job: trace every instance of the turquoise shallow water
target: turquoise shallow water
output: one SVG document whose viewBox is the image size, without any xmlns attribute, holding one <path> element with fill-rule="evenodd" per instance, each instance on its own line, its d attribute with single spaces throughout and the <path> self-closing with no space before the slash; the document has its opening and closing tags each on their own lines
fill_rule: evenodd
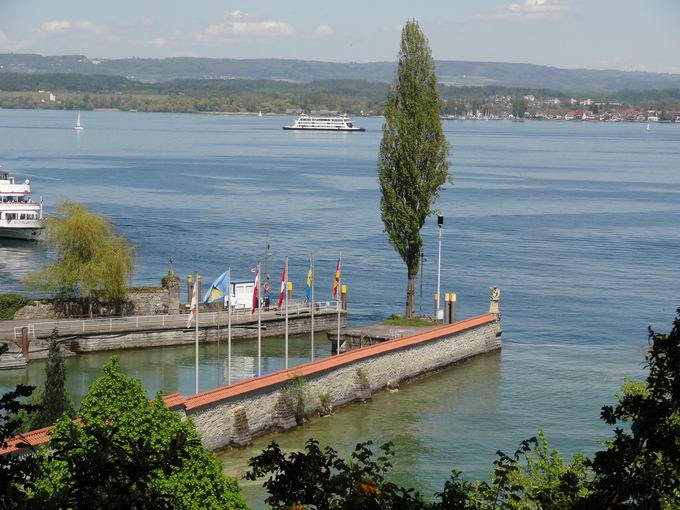
<svg viewBox="0 0 680 510">
<path fill-rule="evenodd" d="M 453 185 L 443 191 L 438 205 L 446 218 L 442 280 L 444 289 L 457 291 L 459 317 L 485 310 L 490 283 L 502 288 L 504 343 L 502 354 L 476 360 L 358 406 L 279 438 L 288 447 L 298 447 L 312 435 L 346 450 L 359 440 L 395 440 L 399 456 L 396 477 L 430 492 L 439 489 L 453 466 L 472 477 L 484 477 L 497 449 L 513 450 L 517 443 L 543 427 L 552 443 L 565 453 L 594 451 L 608 431 L 598 420 L 600 406 L 610 400 L 625 375 L 640 375 L 648 325 L 667 330 L 680 299 L 677 289 L 680 271 L 680 125 L 655 125 L 647 132 L 643 125 L 540 122 L 448 122 L 444 126 L 451 145 Z M 230 264 L 238 277 L 248 277 L 269 232 L 273 250 L 269 272 L 277 275 L 284 255 L 291 257 L 290 277 L 301 290 L 307 254 L 316 254 L 320 294 L 329 293 L 335 259 L 342 250 L 353 323 L 376 321 L 403 307 L 405 270 L 381 231 L 375 170 L 381 119 L 360 119 L 367 133 L 346 135 L 283 132 L 280 128 L 289 119 L 96 112 L 83 113 L 84 132 L 73 132 L 73 113 L 0 110 L 0 164 L 32 179 L 36 193 L 44 195 L 48 210 L 63 196 L 88 203 L 94 210 L 108 214 L 139 250 L 136 284 L 155 284 L 167 268 L 167 257 L 174 257 L 175 267 L 182 275 L 196 270 L 211 277 Z M 154 390 L 192 392 L 191 352 L 175 348 L 123 354 L 123 368 Z M 0 241 L 0 292 L 19 289 L 24 273 L 45 259 L 41 247 Z M 68 361 L 71 387 L 77 397 L 98 373 L 107 355 L 98 354 Z M 429 311 L 436 282 L 436 226 L 430 221 L 425 226 L 424 310 Z M 42 365 L 36 362 L 25 374 L 0 374 L 0 390 L 23 380 L 38 381 Z M 219 363 L 205 351 L 205 388 L 218 383 Z M 239 473 L 249 452 L 222 455 L 227 472 Z M 273 367 L 279 362 L 280 342 L 273 341 L 266 347 Z M 307 340 L 299 339 L 302 360 Z"/>
</svg>

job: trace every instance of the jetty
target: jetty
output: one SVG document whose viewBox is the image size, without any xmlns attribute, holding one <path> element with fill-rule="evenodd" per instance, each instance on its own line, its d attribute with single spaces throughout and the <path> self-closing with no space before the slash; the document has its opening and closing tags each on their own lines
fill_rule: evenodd
<svg viewBox="0 0 680 510">
<path fill-rule="evenodd" d="M 50 334 L 56 330 L 65 355 L 93 352 L 193 344 L 195 340 L 195 321 L 187 328 L 188 314 L 165 314 L 160 315 L 54 320 L 22 320 L 0 321 L 0 341 L 9 344 L 11 353 L 22 352 L 26 359 L 46 358 Z M 229 316 L 227 310 L 202 311 L 199 315 L 199 342 L 226 341 Z M 341 328 L 347 324 L 347 310 L 338 310 L 336 301 L 315 303 L 314 318 L 314 332 L 337 330 L 339 319 Z M 253 340 L 257 338 L 257 313 L 253 314 L 250 309 L 231 310 L 232 340 Z M 288 311 L 288 330 L 290 335 L 310 333 L 311 328 L 311 310 L 309 304 L 302 302 L 290 304 Z M 285 318 L 283 310 L 270 309 L 261 311 L 261 337 L 284 336 Z"/>
</svg>

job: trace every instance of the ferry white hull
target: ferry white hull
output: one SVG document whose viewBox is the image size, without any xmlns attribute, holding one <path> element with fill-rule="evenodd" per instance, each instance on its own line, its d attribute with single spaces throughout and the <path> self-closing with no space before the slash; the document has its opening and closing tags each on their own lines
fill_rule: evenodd
<svg viewBox="0 0 680 510">
<path fill-rule="evenodd" d="M 298 118 L 293 125 L 282 126 L 283 130 L 304 131 L 344 132 L 362 132 L 366 130 L 356 125 L 345 115 L 340 116 L 336 115 L 312 116 L 303 113 Z"/>
<path fill-rule="evenodd" d="M 42 226 L 12 227 L 8 227 L 0 225 L 0 238 L 24 240 L 41 240 L 43 237 L 43 231 Z"/>
<path fill-rule="evenodd" d="M 364 132 L 365 128 L 356 127 L 354 128 L 328 127 L 303 127 L 287 126 L 283 126 L 282 129 L 285 130 L 308 131 L 319 131 L 342 132 Z"/>
</svg>

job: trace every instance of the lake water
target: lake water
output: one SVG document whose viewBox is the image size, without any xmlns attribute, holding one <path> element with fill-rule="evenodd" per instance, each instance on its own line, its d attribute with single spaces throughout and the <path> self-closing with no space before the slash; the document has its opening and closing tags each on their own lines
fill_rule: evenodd
<svg viewBox="0 0 680 510">
<path fill-rule="evenodd" d="M 552 444 L 566 454 L 595 451 L 609 429 L 598 421 L 600 406 L 610 401 L 625 375 L 641 376 L 648 326 L 667 331 L 680 300 L 680 125 L 653 125 L 570 122 L 464 122 L 444 123 L 451 150 L 453 185 L 442 192 L 438 206 L 446 218 L 443 242 L 442 287 L 458 293 L 458 317 L 482 313 L 488 306 L 488 285 L 502 288 L 503 353 L 478 359 L 388 394 L 378 394 L 370 404 L 350 407 L 277 439 L 287 448 L 300 447 L 312 435 L 346 453 L 358 440 L 395 441 L 397 453 L 395 479 L 431 493 L 440 488 L 453 467 L 470 477 L 485 477 L 497 449 L 513 450 L 519 442 L 543 428 Z M 201 272 L 209 280 L 231 265 L 235 277 L 250 278 L 249 270 L 263 253 L 267 232 L 273 245 L 268 271 L 276 281 L 285 254 L 290 257 L 290 275 L 300 293 L 310 252 L 317 258 L 317 295 L 329 295 L 335 261 L 342 251 L 352 323 L 370 322 L 403 310 L 406 272 L 382 231 L 375 171 L 381 119 L 358 119 L 368 132 L 361 134 L 294 133 L 280 130 L 288 118 L 93 112 L 83 113 L 84 132 L 73 132 L 74 112 L 0 110 L 0 163 L 21 178 L 31 178 L 36 196 L 42 194 L 48 211 L 65 196 L 109 216 L 138 249 L 134 284 L 156 285 L 172 256 L 177 273 Z M 122 369 L 142 380 L 150 391 L 193 391 L 191 347 L 121 353 Z M 0 292 L 18 291 L 25 273 L 46 260 L 42 246 L 0 242 Z M 68 360 L 69 386 L 78 400 L 109 355 L 103 353 Z M 424 268 L 422 308 L 429 313 L 436 284 L 436 225 L 430 220 L 423 229 L 427 261 Z M 216 345 L 203 349 L 202 380 L 206 389 L 220 383 Z M 257 440 L 253 449 L 220 455 L 228 473 L 241 475 L 247 459 L 269 439 Z M 0 391 L 20 381 L 40 382 L 43 363 L 35 362 L 23 373 L 0 374 Z M 265 348 L 272 367 L 280 366 L 280 340 L 271 340 Z M 306 359 L 306 338 L 295 339 L 297 362 Z M 252 344 L 237 346 L 242 360 L 252 359 Z M 258 499 L 259 487 L 243 483 L 250 498 Z"/>
</svg>

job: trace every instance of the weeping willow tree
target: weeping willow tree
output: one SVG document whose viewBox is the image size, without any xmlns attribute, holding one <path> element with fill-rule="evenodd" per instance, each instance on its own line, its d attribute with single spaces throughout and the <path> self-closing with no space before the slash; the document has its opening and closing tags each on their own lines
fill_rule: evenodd
<svg viewBox="0 0 680 510">
<path fill-rule="evenodd" d="M 392 245 L 404 261 L 407 271 L 406 316 L 410 318 L 413 314 L 415 280 L 419 270 L 419 259 L 423 244 L 420 232 L 428 215 L 432 214 L 439 191 L 448 178 L 448 145 L 439 119 L 440 99 L 438 95 L 434 64 L 428 43 L 416 20 L 409 20 L 403 28 L 396 77 L 389 90 L 384 112 L 385 120 L 378 162 L 378 178 L 382 194 L 380 206 L 383 223 Z"/>
<path fill-rule="evenodd" d="M 37 271 L 28 274 L 25 283 L 28 289 L 41 291 L 57 299 L 82 299 L 90 305 L 96 300 L 117 308 L 125 298 L 129 281 L 133 272 L 135 255 L 134 250 L 124 237 L 115 233 L 114 226 L 103 216 L 92 213 L 85 206 L 67 200 L 59 204 L 56 209 L 57 215 L 45 220 L 46 239 L 54 255 L 54 261 L 45 265 Z"/>
</svg>

